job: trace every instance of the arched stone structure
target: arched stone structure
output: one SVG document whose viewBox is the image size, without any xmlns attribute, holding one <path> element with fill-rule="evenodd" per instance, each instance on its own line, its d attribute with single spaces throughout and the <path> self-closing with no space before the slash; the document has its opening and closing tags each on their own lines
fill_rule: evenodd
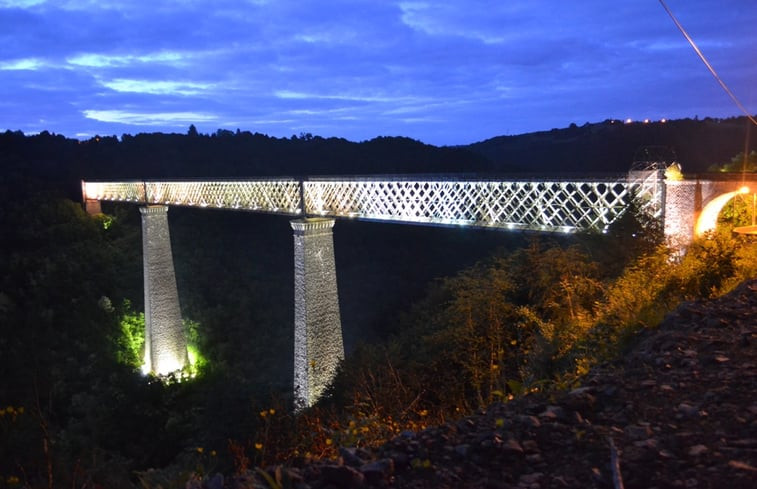
<svg viewBox="0 0 757 489">
<path fill-rule="evenodd" d="M 746 186 L 748 192 L 757 192 L 757 175 L 749 175 L 746 179 L 740 174 L 729 175 L 717 174 L 704 178 L 693 177 L 680 180 L 673 180 L 669 179 L 665 181 L 664 216 L 664 232 L 673 247 L 684 248 L 697 236 L 715 227 L 718 212 L 730 199 L 742 192 Z"/>
</svg>

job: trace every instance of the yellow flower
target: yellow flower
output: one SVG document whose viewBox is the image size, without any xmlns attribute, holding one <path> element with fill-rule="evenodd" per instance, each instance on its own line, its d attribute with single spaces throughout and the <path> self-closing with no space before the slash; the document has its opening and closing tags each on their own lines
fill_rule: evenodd
<svg viewBox="0 0 757 489">
<path fill-rule="evenodd" d="M 428 410 L 424 409 L 417 413 L 422 417 L 424 417 L 428 415 Z"/>
<path fill-rule="evenodd" d="M 215 450 L 212 450 L 210 453 L 211 456 L 214 457 L 218 454 L 217 453 Z"/>
<path fill-rule="evenodd" d="M 264 410 L 259 413 L 262 418 L 264 418 L 268 415 L 268 411 Z"/>
<path fill-rule="evenodd" d="M 204 448 L 202 447 L 197 447 L 196 449 L 197 453 L 203 454 L 202 453 L 204 452 Z"/>
<path fill-rule="evenodd" d="M 329 446 L 333 444 L 333 440 L 329 438 L 325 440 L 326 445 Z"/>
<path fill-rule="evenodd" d="M 263 446 L 263 444 L 261 443 L 255 443 L 255 448 L 258 450 L 262 450 Z"/>
<path fill-rule="evenodd" d="M 274 415 L 276 411 L 274 410 L 276 409 L 270 408 L 272 409 L 268 409 L 270 410 L 268 411 L 270 415 Z"/>
</svg>

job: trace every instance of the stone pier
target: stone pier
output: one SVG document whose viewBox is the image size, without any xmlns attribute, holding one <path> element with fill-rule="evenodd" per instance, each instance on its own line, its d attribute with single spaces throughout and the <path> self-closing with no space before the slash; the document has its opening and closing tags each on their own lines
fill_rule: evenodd
<svg viewBox="0 0 757 489">
<path fill-rule="evenodd" d="M 95 199 L 85 199 L 84 203 L 84 207 L 87 214 L 92 215 L 102 214 L 102 209 L 100 201 Z"/>
<path fill-rule="evenodd" d="M 290 221 L 294 234 L 295 327 L 294 350 L 294 393 L 296 410 L 313 405 L 321 396 L 336 374 L 337 368 L 344 355 L 333 244 L 333 233 L 334 219 L 322 218 L 307 218 Z"/>
<path fill-rule="evenodd" d="M 167 216 L 168 206 L 162 205 L 141 206 L 143 249 L 145 314 L 145 358 L 144 371 L 164 375 L 183 368 L 188 364 L 187 345 L 182 323 L 171 246 Z"/>
<path fill-rule="evenodd" d="M 664 233 L 670 245 L 675 249 L 685 250 L 694 238 L 701 236 L 707 231 L 716 228 L 719 213 L 728 201 L 740 194 L 754 193 L 757 188 L 757 179 L 752 175 L 726 174 L 724 175 L 714 175 L 720 179 L 692 177 L 676 180 L 666 179 L 665 184 L 664 213 Z"/>
</svg>

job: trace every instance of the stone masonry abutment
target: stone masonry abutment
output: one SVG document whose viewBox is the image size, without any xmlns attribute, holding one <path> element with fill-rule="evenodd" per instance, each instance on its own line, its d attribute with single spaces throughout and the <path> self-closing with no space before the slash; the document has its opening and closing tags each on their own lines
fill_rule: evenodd
<svg viewBox="0 0 757 489">
<path fill-rule="evenodd" d="M 711 179 L 689 178 L 678 180 L 665 180 L 664 215 L 664 234 L 673 247 L 683 249 L 696 237 L 715 227 L 718 213 L 727 202 L 745 189 L 753 194 L 757 189 L 757 178 L 752 175 L 750 180 L 742 179 L 724 179 L 719 180 Z"/>
</svg>

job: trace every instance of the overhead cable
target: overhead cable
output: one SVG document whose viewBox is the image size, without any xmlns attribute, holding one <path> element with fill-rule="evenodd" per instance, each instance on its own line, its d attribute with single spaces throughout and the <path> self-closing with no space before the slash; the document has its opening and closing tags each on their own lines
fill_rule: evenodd
<svg viewBox="0 0 757 489">
<path fill-rule="evenodd" d="M 739 108 L 753 124 L 757 125 L 757 121 L 748 111 L 726 84 L 720 77 L 693 40 L 668 7 L 663 0 L 659 0 L 661 4 L 671 18 L 705 65 L 718 82 L 720 85 Z"/>
</svg>

